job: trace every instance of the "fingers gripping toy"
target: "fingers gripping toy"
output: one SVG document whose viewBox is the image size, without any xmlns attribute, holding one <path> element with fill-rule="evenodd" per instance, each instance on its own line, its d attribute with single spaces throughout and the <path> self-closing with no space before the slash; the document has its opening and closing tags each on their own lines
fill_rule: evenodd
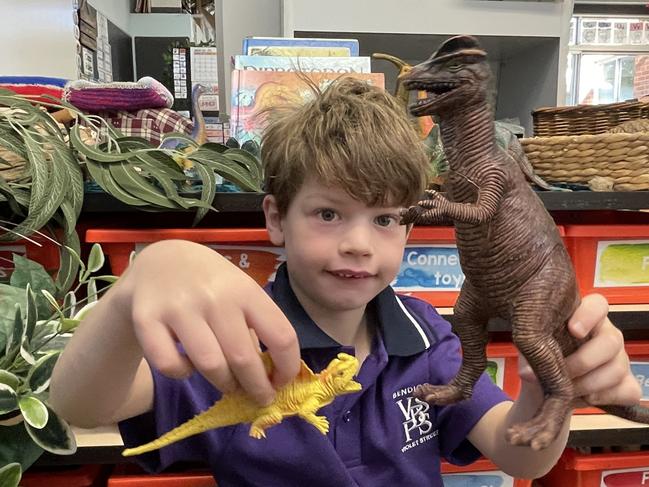
<svg viewBox="0 0 649 487">
<path fill-rule="evenodd" d="M 352 379 L 359 369 L 358 359 L 342 352 L 324 370 L 317 374 L 313 373 L 302 360 L 300 372 L 295 380 L 277 391 L 274 401 L 266 407 L 261 407 L 242 392 L 227 393 L 210 408 L 151 442 L 135 448 L 127 449 L 122 453 L 125 457 L 149 452 L 211 429 L 243 423 L 251 423 L 249 435 L 258 439 L 265 437 L 266 428 L 280 423 L 284 417 L 297 415 L 313 425 L 323 434 L 327 434 L 329 427 L 328 420 L 323 416 L 317 416 L 316 412 L 322 407 L 332 402 L 337 396 L 360 391 L 362 386 Z M 262 358 L 269 374 L 272 368 L 270 356 L 263 352 Z"/>
<path fill-rule="evenodd" d="M 579 343 L 568 333 L 567 322 L 580 302 L 574 269 L 551 216 L 527 183 L 519 166 L 506 152 L 498 149 L 495 139 L 493 114 L 487 101 L 491 76 L 484 51 L 473 37 L 459 36 L 448 40 L 426 61 L 414 67 L 403 79 L 404 86 L 411 90 L 426 90 L 430 96 L 409 106 L 413 116 L 437 115 L 450 170 L 445 186 L 445 195 L 434 191 L 427 192 L 429 198 L 403 212 L 403 223 L 435 223 L 447 218 L 454 222 L 458 250 L 465 280 L 454 310 L 455 329 L 462 343 L 463 361 L 457 376 L 447 385 L 425 385 L 416 390 L 416 396 L 433 404 L 450 404 L 471 396 L 473 386 L 486 366 L 487 322 L 494 316 L 510 321 L 513 341 L 532 367 L 545 393 L 545 400 L 533 419 L 508 429 L 507 438 L 510 443 L 540 449 L 547 447 L 556 437 L 575 400 L 573 385 L 566 372 L 564 357 L 576 350 Z M 649 409 L 640 407 L 597 406 L 612 414 L 639 422 L 649 423 Z"/>
</svg>

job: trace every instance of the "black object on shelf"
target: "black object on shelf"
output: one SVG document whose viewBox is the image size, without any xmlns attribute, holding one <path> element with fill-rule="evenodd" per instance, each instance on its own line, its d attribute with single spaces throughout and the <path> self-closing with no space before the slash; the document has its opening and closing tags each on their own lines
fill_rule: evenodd
<svg viewBox="0 0 649 487">
<path fill-rule="evenodd" d="M 539 196 L 549 211 L 557 211 L 568 210 L 572 211 L 589 210 L 615 210 L 626 209 L 630 210 L 649 209 L 649 191 L 621 192 L 593 192 L 589 191 L 567 192 L 556 192 L 538 192 Z M 213 203 L 221 211 L 261 211 L 261 203 L 264 195 L 260 193 L 228 193 L 217 193 Z M 134 207 L 128 206 L 118 201 L 110 195 L 105 193 L 85 193 L 83 212 L 132 212 L 141 211 Z"/>
</svg>

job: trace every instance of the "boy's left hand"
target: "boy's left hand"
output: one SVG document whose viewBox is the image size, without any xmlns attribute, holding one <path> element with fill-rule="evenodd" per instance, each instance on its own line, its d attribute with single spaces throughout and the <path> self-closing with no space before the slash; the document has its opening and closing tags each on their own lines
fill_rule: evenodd
<svg viewBox="0 0 649 487">
<path fill-rule="evenodd" d="M 633 405 L 640 401 L 642 391 L 638 382 L 632 373 L 629 364 L 629 358 L 624 348 L 623 334 L 608 319 L 608 303 L 602 295 L 592 294 L 584 297 L 580 305 L 571 318 L 568 325 L 570 333 L 577 338 L 586 340 L 574 353 L 565 358 L 568 372 L 573 381 L 576 395 L 583 398 L 591 405 Z M 529 382 L 536 382 L 536 377 L 523 357 L 519 353 L 519 372 L 522 380 Z"/>
</svg>

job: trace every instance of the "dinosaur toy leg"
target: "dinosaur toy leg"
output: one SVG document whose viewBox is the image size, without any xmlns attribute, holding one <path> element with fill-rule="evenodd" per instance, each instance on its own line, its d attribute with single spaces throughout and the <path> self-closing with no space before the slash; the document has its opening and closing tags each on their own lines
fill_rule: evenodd
<svg viewBox="0 0 649 487">
<path fill-rule="evenodd" d="M 567 321 L 579 303 L 579 296 L 575 281 L 566 276 L 566 261 L 567 255 L 563 246 L 557 246 L 553 252 L 547 265 L 522 288 L 514 304 L 515 313 L 511 321 L 513 341 L 533 369 L 544 391 L 545 399 L 535 416 L 527 422 L 515 425 L 507 431 L 507 438 L 510 443 L 517 445 L 528 445 L 537 450 L 547 447 L 559 433 L 565 418 L 574 404 L 574 391 L 571 378 L 567 375 L 564 356 L 575 349 L 576 342 L 567 331 Z"/>
<path fill-rule="evenodd" d="M 465 281 L 454 309 L 454 329 L 461 341 L 463 352 L 463 360 L 459 371 L 455 378 L 447 385 L 435 385 L 425 384 L 418 387 L 413 395 L 431 404 L 438 405 L 451 404 L 470 397 L 472 393 L 473 387 L 487 365 L 486 346 L 488 339 L 487 325 L 488 317 L 482 312 L 481 299 L 471 285 Z"/>
<path fill-rule="evenodd" d="M 327 434 L 329 430 L 329 423 L 326 417 L 316 415 L 316 411 L 322 407 L 322 402 L 317 398 L 311 398 L 302 405 L 298 414 L 301 418 L 315 426 L 322 434 Z"/>
<path fill-rule="evenodd" d="M 257 439 L 266 438 L 265 429 L 278 424 L 282 421 L 283 417 L 280 412 L 269 412 L 257 418 L 252 424 L 250 428 L 250 436 L 251 436 Z"/>
</svg>

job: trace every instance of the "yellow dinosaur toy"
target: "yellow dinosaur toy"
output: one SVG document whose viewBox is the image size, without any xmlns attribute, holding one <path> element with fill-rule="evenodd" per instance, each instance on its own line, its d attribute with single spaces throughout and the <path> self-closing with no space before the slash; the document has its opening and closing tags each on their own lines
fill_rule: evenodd
<svg viewBox="0 0 649 487">
<path fill-rule="evenodd" d="M 340 352 L 324 370 L 315 375 L 302 360 L 300 372 L 294 381 L 279 389 L 273 402 L 265 407 L 261 407 L 246 395 L 241 392 L 226 394 L 210 408 L 151 442 L 137 447 L 124 450 L 123 456 L 131 456 L 149 452 L 211 429 L 243 423 L 251 423 L 249 435 L 258 439 L 265 437 L 265 429 L 280 423 L 284 417 L 297 415 L 313 425 L 324 435 L 330 430 L 328 420 L 323 416 L 317 416 L 316 412 L 322 407 L 331 403 L 337 396 L 360 391 L 362 385 L 352 379 L 359 369 L 358 360 L 353 356 Z M 266 352 L 261 354 L 266 370 L 270 374 L 272 367 L 270 356 Z"/>
</svg>

